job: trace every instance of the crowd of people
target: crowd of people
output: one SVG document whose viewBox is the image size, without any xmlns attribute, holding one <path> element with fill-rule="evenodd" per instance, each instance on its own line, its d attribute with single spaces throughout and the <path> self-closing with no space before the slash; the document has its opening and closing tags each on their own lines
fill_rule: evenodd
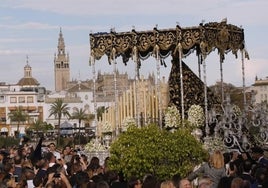
<svg viewBox="0 0 268 188">
<path fill-rule="evenodd" d="M 36 147 L 34 148 L 23 142 L 22 138 L 20 145 L 8 148 L 4 147 L 0 149 L 0 187 L 3 188 L 68 188 L 195 188 L 257 188 L 259 187 L 268 188 L 268 160 L 265 158 L 263 149 L 259 147 L 252 148 L 250 153 L 237 150 L 223 153 L 217 150 L 212 153 L 209 158 L 197 167 L 186 177 L 182 177 L 178 174 L 174 175 L 168 180 L 159 180 L 152 174 L 148 174 L 142 178 L 134 176 L 125 180 L 123 174 L 114 170 L 110 170 L 107 164 L 109 157 L 105 159 L 104 164 L 100 164 L 99 157 L 93 157 L 90 159 L 83 153 L 75 149 L 68 145 L 65 146 L 62 151 L 57 151 L 55 143 L 48 143 L 46 152 L 42 150 L 42 137 Z"/>
</svg>

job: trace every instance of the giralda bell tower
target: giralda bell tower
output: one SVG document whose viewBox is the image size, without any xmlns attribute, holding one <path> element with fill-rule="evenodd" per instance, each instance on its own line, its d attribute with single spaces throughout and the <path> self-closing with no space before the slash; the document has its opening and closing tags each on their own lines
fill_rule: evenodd
<svg viewBox="0 0 268 188">
<path fill-rule="evenodd" d="M 60 29 L 59 37 L 58 42 L 58 54 L 55 53 L 54 58 L 54 64 L 55 82 L 55 91 L 58 92 L 59 92 L 66 89 L 67 88 L 67 84 L 70 80 L 70 75 L 69 58 L 69 54 L 66 54 L 65 50 L 65 46 L 64 39 L 62 34 L 62 30 Z"/>
</svg>

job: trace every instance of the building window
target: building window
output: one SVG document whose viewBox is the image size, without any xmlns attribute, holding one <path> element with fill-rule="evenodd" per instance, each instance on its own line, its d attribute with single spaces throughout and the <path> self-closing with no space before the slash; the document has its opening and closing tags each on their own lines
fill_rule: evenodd
<svg viewBox="0 0 268 188">
<path fill-rule="evenodd" d="M 74 113 L 79 111 L 77 107 L 73 107 L 73 113 Z"/>
<path fill-rule="evenodd" d="M 32 96 L 28 96 L 27 99 L 27 103 L 33 103 L 34 101 L 33 102 L 33 97 Z"/>
<path fill-rule="evenodd" d="M 88 100 L 88 95 L 85 95 L 85 100 Z"/>
<path fill-rule="evenodd" d="M 25 103 L 25 97 L 19 97 L 19 103 Z"/>
<path fill-rule="evenodd" d="M 15 97 L 10 97 L 10 103 L 17 103 L 17 98 Z"/>
<path fill-rule="evenodd" d="M 86 113 L 90 113 L 89 106 L 87 103 L 84 107 L 84 108 L 86 111 Z"/>
</svg>

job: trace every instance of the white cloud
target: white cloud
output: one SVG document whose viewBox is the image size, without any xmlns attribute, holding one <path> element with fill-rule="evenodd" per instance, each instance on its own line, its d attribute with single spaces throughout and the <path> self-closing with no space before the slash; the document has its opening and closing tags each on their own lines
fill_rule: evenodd
<svg viewBox="0 0 268 188">
<path fill-rule="evenodd" d="M 268 6 L 268 1 L 264 0 L 247 1 L 235 0 L 237 1 L 229 0 L 189 0 L 181 1 L 175 0 L 137 0 L 133 1 L 123 0 L 74 0 L 48 0 L 44 1 L 28 0 L 22 0 L 18 1 L 7 1 L 1 6 L 11 7 L 19 9 L 30 9 L 39 11 L 50 12 L 69 15 L 87 16 L 94 15 L 121 15 L 125 16 L 130 15 L 156 15 L 164 17 L 169 15 L 169 19 L 173 19 L 176 14 L 179 19 L 183 15 L 198 19 L 205 19 L 217 21 L 225 17 L 231 18 L 231 21 L 240 24 L 252 23 L 265 24 L 268 17 L 265 13 Z"/>
</svg>

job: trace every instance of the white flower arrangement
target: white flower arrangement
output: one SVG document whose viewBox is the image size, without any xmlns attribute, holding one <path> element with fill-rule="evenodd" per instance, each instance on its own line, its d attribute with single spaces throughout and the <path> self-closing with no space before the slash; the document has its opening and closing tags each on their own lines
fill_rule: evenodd
<svg viewBox="0 0 268 188">
<path fill-rule="evenodd" d="M 102 151 L 106 151 L 106 147 L 99 142 L 97 141 L 99 140 L 96 139 L 92 140 L 88 143 L 85 145 L 85 151 L 90 152 Z"/>
<path fill-rule="evenodd" d="M 212 138 L 214 137 L 206 137 L 205 139 L 204 146 L 203 144 L 204 149 L 205 149 L 211 153 L 212 152 L 216 150 L 218 150 L 223 151 L 221 152 L 227 151 L 227 147 L 225 146 L 224 141 L 220 138 L 216 137 Z"/>
<path fill-rule="evenodd" d="M 204 125 L 205 117 L 203 109 L 200 105 L 191 105 L 191 106 L 188 111 L 188 120 L 192 125 L 196 127 L 200 127 L 200 126 Z"/>
<path fill-rule="evenodd" d="M 237 117 L 241 116 L 242 115 L 241 108 L 240 110 L 239 106 L 235 105 L 233 105 L 232 109 L 232 113 Z"/>
<path fill-rule="evenodd" d="M 122 130 L 123 131 L 127 131 L 127 129 L 131 126 L 135 126 L 136 124 L 136 122 L 134 118 L 132 117 L 127 117 L 123 120 L 122 124 L 122 128 L 121 126 Z"/>
<path fill-rule="evenodd" d="M 178 128 L 180 126 L 181 122 L 181 116 L 178 109 L 174 105 L 169 107 L 168 107 L 165 114 L 165 127 L 168 128 Z"/>
<path fill-rule="evenodd" d="M 108 133 L 112 132 L 112 126 L 110 122 L 106 121 L 103 123 L 102 124 L 102 130 L 101 128 L 102 132 L 103 133 Z"/>
</svg>

